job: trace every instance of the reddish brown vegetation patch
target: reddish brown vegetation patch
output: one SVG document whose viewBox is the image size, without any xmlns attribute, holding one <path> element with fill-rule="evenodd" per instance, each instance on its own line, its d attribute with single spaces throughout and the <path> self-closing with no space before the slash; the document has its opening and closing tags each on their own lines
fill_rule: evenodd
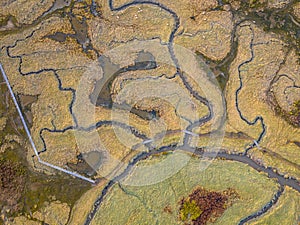
<svg viewBox="0 0 300 225">
<path fill-rule="evenodd" d="M 0 159 L 0 202 L 3 207 L 3 204 L 9 207 L 12 211 L 16 210 L 18 200 L 19 200 L 22 195 L 25 183 L 25 171 L 23 167 L 20 163 L 13 162 L 9 160 L 6 160 Z"/>
<path fill-rule="evenodd" d="M 209 191 L 202 188 L 196 188 L 187 198 L 183 198 L 180 202 L 180 219 L 186 223 L 184 224 L 199 225 L 204 225 L 208 222 L 213 222 L 224 213 L 225 210 L 232 205 L 235 200 L 239 198 L 239 197 L 236 191 L 232 189 L 228 189 L 222 192 Z M 193 213 L 192 208 L 197 207 L 197 218 L 193 217 Z M 194 204 L 194 207 L 188 207 L 190 208 L 184 207 L 188 204 Z M 188 214 L 189 219 L 184 215 Z M 185 210 L 191 210 L 189 212 Z"/>
</svg>

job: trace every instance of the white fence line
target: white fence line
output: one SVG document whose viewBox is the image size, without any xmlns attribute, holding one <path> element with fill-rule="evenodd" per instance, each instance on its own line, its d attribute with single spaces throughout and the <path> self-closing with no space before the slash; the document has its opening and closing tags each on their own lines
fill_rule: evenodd
<svg viewBox="0 0 300 225">
<path fill-rule="evenodd" d="M 30 134 L 30 132 L 25 121 L 20 108 L 14 94 L 12 89 L 5 72 L 2 66 L 2 64 L 0 64 L 0 69 L 2 73 L 4 79 L 6 83 L 12 97 L 14 103 L 19 114 L 25 130 L 31 144 L 33 148 L 34 152 L 39 160 L 40 160 L 40 158 L 37 150 Z"/>
<path fill-rule="evenodd" d="M 0 69 L 4 79 L 6 83 L 13 100 L 14 103 L 21 119 L 23 125 L 26 133 L 33 148 L 35 154 L 38 160 L 38 162 L 51 168 L 55 169 L 73 176 L 89 182 L 94 184 L 95 182 L 94 180 L 90 179 L 79 174 L 62 168 L 60 167 L 41 160 L 31 135 L 25 120 L 23 116 L 22 112 L 18 103 L 12 89 L 7 76 L 5 72 L 1 63 L 0 64 Z"/>
<path fill-rule="evenodd" d="M 89 182 L 95 184 L 93 183 L 97 183 L 95 181 L 79 174 L 78 173 L 67 170 L 55 165 L 49 163 L 42 160 L 41 159 L 39 155 L 35 145 L 32 139 L 32 137 L 29 130 L 18 103 L 16 99 L 8 79 L 2 66 L 0 62 L 0 69 L 2 73 L 4 79 L 6 83 L 11 95 L 15 105 L 19 114 L 25 130 L 31 144 L 33 148 L 35 155 L 37 156 L 38 162 L 49 167 L 60 171 L 73 176 Z M 199 134 L 194 133 L 190 131 L 184 130 L 180 131 L 182 132 L 199 138 Z M 147 144 L 153 142 L 152 138 L 147 140 L 144 141 L 140 144 Z M 259 146 L 255 140 L 254 143 L 258 146 Z"/>
</svg>

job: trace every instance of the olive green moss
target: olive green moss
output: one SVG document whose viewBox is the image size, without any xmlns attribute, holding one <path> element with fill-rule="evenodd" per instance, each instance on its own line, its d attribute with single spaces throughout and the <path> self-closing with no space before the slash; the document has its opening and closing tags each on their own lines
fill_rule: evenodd
<svg viewBox="0 0 300 225">
<path fill-rule="evenodd" d="M 72 208 L 77 200 L 91 187 L 90 184 L 87 183 L 75 178 L 69 177 L 67 175 L 53 176 L 48 176 L 35 173 L 30 173 L 28 177 L 29 177 L 26 187 L 26 191 L 24 194 L 23 199 L 24 203 L 23 212 L 25 215 L 29 215 L 31 211 L 32 212 L 36 211 L 44 206 L 45 202 L 49 202 L 54 200 L 58 200 L 66 203 Z"/>
<path fill-rule="evenodd" d="M 9 20 L 9 17 L 5 17 L 0 15 L 0 26 L 5 26 L 6 25 L 8 20 Z"/>
<path fill-rule="evenodd" d="M 298 101 L 297 101 L 293 103 L 293 107 L 291 111 L 288 113 L 291 115 L 298 116 L 300 113 L 300 100 Z"/>
<path fill-rule="evenodd" d="M 242 1 L 242 5 L 245 5 L 245 7 L 258 9 L 264 7 L 268 6 L 267 5 L 267 1 L 262 2 L 259 0 L 250 0 L 246 1 Z"/>
<path fill-rule="evenodd" d="M 196 203 L 195 200 L 189 201 L 191 200 L 184 200 L 184 202 L 182 208 L 180 210 L 180 218 L 182 221 L 195 220 L 201 215 L 203 211 L 202 211 Z"/>
</svg>

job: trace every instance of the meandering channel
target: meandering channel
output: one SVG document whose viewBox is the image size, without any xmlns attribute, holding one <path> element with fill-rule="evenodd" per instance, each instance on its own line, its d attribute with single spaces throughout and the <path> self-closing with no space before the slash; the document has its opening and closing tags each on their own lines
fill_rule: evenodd
<svg viewBox="0 0 300 225">
<path fill-rule="evenodd" d="M 268 211 L 278 200 L 283 191 L 283 186 L 289 186 L 300 192 L 300 186 L 297 180 L 286 178 L 274 172 L 272 168 L 268 167 L 266 168 L 248 157 L 246 153 L 255 146 L 255 142 L 251 146 L 246 149 L 245 154 L 231 154 L 224 152 L 212 153 L 211 152 L 211 157 L 216 158 L 214 157 L 240 162 L 246 164 L 251 167 L 260 172 L 265 172 L 271 178 L 276 178 L 281 187 L 272 200 L 268 203 L 259 211 L 242 219 L 238 224 L 243 224 L 248 221 L 257 217 Z M 113 5 L 113 0 L 109 0 L 109 6 L 112 11 L 120 11 L 132 6 L 142 4 L 147 4 L 154 5 L 168 12 L 173 16 L 175 23 L 173 30 L 170 35 L 168 46 L 169 52 L 174 63 L 177 69 L 177 75 L 179 75 L 186 87 L 194 97 L 209 108 L 209 114 L 202 118 L 198 121 L 188 127 L 187 130 L 191 131 L 195 126 L 199 126 L 210 120 L 213 116 L 213 110 L 211 105 L 208 100 L 204 98 L 194 91 L 185 78 L 179 67 L 178 61 L 174 53 L 173 44 L 174 36 L 180 24 L 179 18 L 176 13 L 160 3 L 151 1 L 141 1 L 137 0 L 115 8 Z M 93 208 L 86 218 L 85 225 L 89 225 L 93 219 L 101 204 L 104 198 L 112 186 L 119 181 L 127 176 L 138 162 L 145 159 L 154 154 L 173 151 L 180 149 L 184 151 L 190 152 L 191 148 L 188 144 L 187 140 L 190 136 L 190 134 L 185 134 L 183 146 L 179 147 L 175 145 L 168 146 L 164 146 L 157 150 L 148 152 L 144 152 L 135 157 L 121 174 L 108 182 L 108 183 L 104 188 L 101 194 L 94 203 Z M 242 120 L 252 127 L 254 125 L 259 121 L 262 127 L 262 131 L 259 136 L 255 141 L 259 144 L 266 131 L 266 126 L 262 117 L 258 115 L 253 121 L 249 121 L 242 113 L 239 107 L 238 100 L 238 96 L 243 87 L 243 83 L 241 75 L 241 67 L 246 64 L 252 61 L 254 57 L 253 46 L 254 35 L 253 34 L 250 45 L 251 53 L 251 58 L 240 64 L 238 68 L 240 85 L 236 92 L 236 108 Z M 196 150 L 193 154 L 200 156 L 204 153 L 202 151 Z M 209 157 L 210 155 L 206 153 L 205 157 Z"/>
<path fill-rule="evenodd" d="M 104 198 L 112 186 L 124 178 L 130 173 L 133 168 L 139 161 L 147 159 L 149 156 L 154 155 L 160 153 L 169 152 L 173 152 L 178 150 L 183 151 L 190 153 L 192 148 L 188 146 L 180 146 L 172 145 L 170 146 L 164 146 L 157 150 L 149 152 L 144 152 L 135 157 L 128 165 L 124 171 L 120 175 L 109 181 L 102 191 L 101 195 L 98 197 L 94 203 L 92 211 L 89 214 L 85 222 L 85 225 L 89 225 L 92 221 L 102 202 Z M 216 154 L 216 158 L 224 159 L 239 162 L 247 165 L 251 167 L 259 172 L 263 172 L 267 174 L 269 178 L 276 178 L 281 187 L 287 186 L 291 187 L 300 193 L 300 185 L 297 180 L 291 178 L 287 178 L 274 172 L 273 168 L 269 167 L 265 167 L 259 164 L 245 155 L 237 154 L 230 154 L 223 151 L 219 151 L 221 152 L 207 154 L 204 156 L 214 158 Z M 257 211 L 262 213 L 256 213 L 245 218 L 240 221 L 240 225 L 247 221 L 255 218 L 261 215 L 266 212 L 275 204 L 282 193 L 282 188 L 275 196 L 274 201 L 273 199 L 268 203 L 261 210 Z M 203 155 L 203 151 L 199 149 L 195 151 L 192 150 L 194 155 L 200 157 Z"/>
<path fill-rule="evenodd" d="M 254 32 L 251 26 L 247 26 L 250 28 L 252 35 L 251 33 L 250 50 L 251 55 L 250 59 L 247 60 L 240 64 L 238 67 L 239 86 L 235 94 L 235 100 L 236 104 L 235 105 L 239 115 L 241 119 L 245 122 L 250 126 L 252 126 L 259 122 L 261 123 L 262 131 L 259 135 L 255 142 L 250 145 L 250 146 L 246 148 L 245 153 L 246 154 L 251 149 L 261 142 L 262 139 L 266 132 L 266 126 L 264 122 L 264 120 L 262 116 L 257 116 L 253 121 L 249 121 L 243 114 L 239 106 L 239 101 L 238 97 L 243 87 L 243 83 L 242 74 L 241 76 L 242 71 L 241 68 L 245 65 L 253 61 L 254 57 L 253 43 L 254 39 Z"/>
<path fill-rule="evenodd" d="M 173 29 L 169 37 L 168 45 L 168 49 L 177 71 L 176 75 L 180 77 L 184 85 L 196 99 L 207 106 L 209 110 L 208 114 L 191 125 L 186 130 L 191 131 L 196 126 L 200 126 L 213 118 L 213 109 L 209 101 L 201 96 L 193 90 L 191 86 L 187 81 L 183 73 L 180 68 L 179 64 L 174 52 L 173 44 L 175 35 L 178 30 L 180 24 L 180 20 L 176 13 L 159 2 L 139 0 L 134 1 L 118 7 L 113 7 L 113 0 L 109 0 L 109 6 L 112 11 L 121 11 L 131 6 L 143 4 L 148 4 L 156 6 L 170 13 L 174 20 L 174 24 Z M 180 149 L 187 152 L 190 152 L 190 148 L 187 141 L 185 141 L 183 146 L 179 147 L 175 145 L 161 147 L 159 150 L 145 152 L 138 155 L 131 161 L 123 172 L 108 183 L 104 188 L 101 194 L 94 203 L 94 207 L 87 217 L 85 224 L 90 224 L 101 204 L 105 196 L 113 185 L 128 175 L 136 164 L 140 161 L 154 154 L 173 151 Z M 55 69 L 43 69 L 39 71 L 24 73 L 22 71 L 22 56 L 14 56 L 10 54 L 9 49 L 14 48 L 18 42 L 24 40 L 33 36 L 36 30 L 29 35 L 25 39 L 17 40 L 14 45 L 6 47 L 8 56 L 12 58 L 19 59 L 19 73 L 23 76 L 35 75 L 44 72 L 53 72 L 58 82 L 58 86 L 59 90 L 64 91 L 71 92 L 72 96 L 71 102 L 69 105 L 69 110 L 74 122 L 75 126 L 69 126 L 63 129 L 55 129 L 43 128 L 40 132 L 40 137 L 44 144 L 44 150 L 46 150 L 46 145 L 42 135 L 43 131 L 52 132 L 60 132 L 62 133 L 68 130 L 79 129 L 84 129 L 79 127 L 78 128 L 77 120 L 72 110 L 73 104 L 76 98 L 76 89 L 62 87 L 62 82 Z M 276 178 L 281 187 L 289 186 L 300 192 L 300 186 L 297 180 L 286 178 L 274 172 L 270 167 L 266 168 L 252 160 L 247 155 L 233 154 L 222 152 L 217 153 L 211 153 L 213 158 L 214 157 L 225 159 L 244 163 L 258 171 L 261 171 L 268 174 L 269 178 Z M 262 131 L 255 142 L 259 143 L 266 131 L 266 126 L 262 117 L 258 116 L 252 121 L 250 121 L 244 116 L 239 107 L 238 100 L 238 96 L 243 87 L 243 82 L 241 74 L 242 70 L 241 71 L 242 66 L 252 61 L 254 57 L 253 46 L 254 35 L 252 37 L 250 45 L 251 53 L 251 58 L 240 64 L 238 68 L 240 84 L 239 88 L 236 91 L 236 108 L 242 120 L 251 126 L 255 125 L 259 121 L 262 127 Z M 146 141 L 146 136 L 138 132 L 136 129 L 125 124 L 116 124 L 117 122 L 111 121 L 100 121 L 88 128 L 83 128 L 87 131 L 95 129 L 106 124 L 114 124 L 118 125 L 122 128 L 129 129 L 138 137 Z M 274 200 L 272 200 L 261 210 L 256 213 L 245 218 L 240 221 L 241 224 L 260 215 L 261 215 L 274 205 L 282 193 L 282 188 L 276 194 Z M 201 150 L 197 150 L 193 153 L 201 158 L 203 153 Z M 185 133 L 184 141 L 190 138 L 190 134 Z M 246 152 L 255 146 L 253 144 L 248 149 L 247 147 Z"/>
</svg>

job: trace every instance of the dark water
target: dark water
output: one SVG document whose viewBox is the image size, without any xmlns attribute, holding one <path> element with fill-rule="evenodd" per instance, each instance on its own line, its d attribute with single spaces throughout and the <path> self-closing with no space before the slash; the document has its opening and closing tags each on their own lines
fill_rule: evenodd
<svg viewBox="0 0 300 225">
<path fill-rule="evenodd" d="M 124 103 L 120 104 L 113 103 L 111 96 L 111 92 L 112 84 L 117 77 L 122 75 L 122 73 L 133 71 L 144 70 L 149 70 L 157 68 L 157 65 L 154 56 L 150 53 L 142 51 L 138 55 L 137 59 L 135 60 L 134 65 L 130 65 L 121 69 L 118 65 L 112 63 L 108 57 L 102 56 L 99 59 L 99 64 L 102 68 L 103 72 L 103 78 L 96 82 L 94 89 L 90 97 L 91 102 L 96 106 L 103 106 L 109 108 L 115 107 L 115 108 L 129 111 L 134 114 L 145 120 L 151 120 L 157 117 L 158 114 L 159 113 L 153 110 L 149 111 L 142 110 L 134 107 L 129 106 L 129 105 Z"/>
</svg>

